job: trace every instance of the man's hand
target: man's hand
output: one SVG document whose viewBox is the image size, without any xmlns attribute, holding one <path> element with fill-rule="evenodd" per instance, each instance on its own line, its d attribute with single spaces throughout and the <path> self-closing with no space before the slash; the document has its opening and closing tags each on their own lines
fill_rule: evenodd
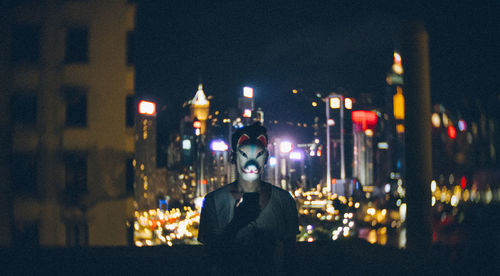
<svg viewBox="0 0 500 276">
<path fill-rule="evenodd" d="M 242 198 L 235 206 L 234 211 L 234 215 L 232 220 L 228 226 L 228 230 L 235 233 L 247 225 L 251 222 L 257 219 L 261 211 L 259 204 L 259 197 L 258 193 L 245 193 Z"/>
</svg>

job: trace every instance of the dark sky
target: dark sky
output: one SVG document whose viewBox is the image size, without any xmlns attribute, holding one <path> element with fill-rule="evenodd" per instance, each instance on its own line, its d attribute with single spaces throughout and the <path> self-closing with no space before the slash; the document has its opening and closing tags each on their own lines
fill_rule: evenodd
<svg viewBox="0 0 500 276">
<path fill-rule="evenodd" d="M 183 102 L 193 97 L 199 82 L 203 82 L 206 94 L 214 97 L 212 103 L 214 108 L 225 108 L 236 105 L 243 86 L 249 85 L 255 88 L 256 105 L 264 107 L 267 118 L 302 120 L 303 115 L 311 109 L 306 99 L 318 92 L 344 91 L 349 95 L 355 96 L 361 93 L 369 93 L 375 98 L 384 93 L 385 75 L 392 63 L 392 51 L 398 48 L 398 31 L 405 20 L 416 19 L 424 22 L 430 37 L 431 87 L 433 102 L 463 101 L 469 97 L 490 98 L 499 95 L 500 37 L 500 1 L 370 1 L 362 5 L 346 1 L 177 1 L 146 0 L 139 3 L 137 27 L 137 94 L 155 96 L 167 110 L 160 114 L 165 127 L 175 129 L 178 125 L 180 107 Z M 301 95 L 291 95 L 293 88 L 302 90 Z"/>
</svg>

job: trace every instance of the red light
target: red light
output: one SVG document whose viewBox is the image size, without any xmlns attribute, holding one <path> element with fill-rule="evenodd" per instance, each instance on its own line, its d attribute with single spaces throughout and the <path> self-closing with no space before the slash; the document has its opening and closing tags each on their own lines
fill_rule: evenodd
<svg viewBox="0 0 500 276">
<path fill-rule="evenodd" d="M 194 121 L 193 123 L 193 127 L 197 129 L 200 129 L 201 127 L 201 122 L 199 121 Z"/>
<path fill-rule="evenodd" d="M 207 184 L 207 180 L 205 179 L 203 179 L 202 182 L 203 185 L 206 185 Z"/>
<path fill-rule="evenodd" d="M 139 102 L 139 113 L 145 115 L 155 115 L 156 113 L 156 105 L 154 102 L 144 101 L 144 100 Z"/>
<path fill-rule="evenodd" d="M 467 182 L 465 176 L 462 176 L 460 183 L 461 188 L 464 190 L 466 188 Z"/>
<path fill-rule="evenodd" d="M 317 150 L 316 156 L 317 155 L 319 157 L 321 157 L 322 153 L 322 151 L 321 150 Z"/>
<path fill-rule="evenodd" d="M 454 139 L 455 139 L 457 135 L 457 131 L 456 131 L 455 127 L 454 127 L 451 125 L 449 125 L 447 130 L 449 138 Z"/>
<path fill-rule="evenodd" d="M 352 121 L 359 127 L 361 127 L 362 131 L 369 129 L 373 130 L 377 124 L 378 118 L 377 114 L 375 112 L 371 111 L 357 110 L 358 111 L 353 111 L 351 114 Z"/>
</svg>

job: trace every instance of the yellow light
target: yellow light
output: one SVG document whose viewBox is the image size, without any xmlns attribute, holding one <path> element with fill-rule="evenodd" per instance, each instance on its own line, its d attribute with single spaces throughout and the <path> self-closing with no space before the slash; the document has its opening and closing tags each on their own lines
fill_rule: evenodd
<svg viewBox="0 0 500 276">
<path fill-rule="evenodd" d="M 376 243 L 377 239 L 377 235 L 376 230 L 372 229 L 369 233 L 367 240 L 368 242 L 372 244 Z"/>
<path fill-rule="evenodd" d="M 402 124 L 396 124 L 396 132 L 400 134 L 404 133 L 405 129 L 404 125 Z"/>
<path fill-rule="evenodd" d="M 402 65 L 398 64 L 393 64 L 392 67 L 393 72 L 399 75 L 403 74 L 404 71 Z"/>
<path fill-rule="evenodd" d="M 332 97 L 331 99 L 330 97 L 330 107 L 333 109 L 338 109 L 340 108 L 340 104 L 341 104 L 340 98 L 336 97 Z"/>
<path fill-rule="evenodd" d="M 395 95 L 393 97 L 393 106 L 394 118 L 398 120 L 404 120 L 404 115 L 405 111 L 404 106 L 404 98 L 402 90 L 403 89 L 399 86 L 397 86 L 396 91 L 397 91 Z"/>
<path fill-rule="evenodd" d="M 432 124 L 435 128 L 439 128 L 441 124 L 441 120 L 439 114 L 435 113 L 433 113 L 431 119 Z"/>
<path fill-rule="evenodd" d="M 352 100 L 349 98 L 345 98 L 345 108 L 349 110 L 353 109 L 352 108 Z"/>
<path fill-rule="evenodd" d="M 292 92 L 293 94 L 297 94 L 298 92 L 298 90 L 297 89 L 293 89 Z"/>
<path fill-rule="evenodd" d="M 444 127 L 448 127 L 449 124 L 449 120 L 446 114 L 443 113 L 443 117 L 442 119 L 443 125 Z"/>
<path fill-rule="evenodd" d="M 372 137 L 374 133 L 373 134 L 373 130 L 369 129 L 366 129 L 365 131 L 365 135 L 369 137 Z"/>
<path fill-rule="evenodd" d="M 312 102 L 312 106 L 315 107 L 317 106 L 317 103 L 316 102 Z"/>
</svg>

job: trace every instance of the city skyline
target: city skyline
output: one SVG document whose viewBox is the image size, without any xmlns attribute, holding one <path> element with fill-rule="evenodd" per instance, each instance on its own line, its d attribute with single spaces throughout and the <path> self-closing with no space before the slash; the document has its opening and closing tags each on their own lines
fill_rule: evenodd
<svg viewBox="0 0 500 276">
<path fill-rule="evenodd" d="M 302 109 L 306 106 L 303 98 L 291 94 L 293 88 L 310 97 L 318 92 L 323 94 L 343 90 L 354 97 L 367 92 L 380 102 L 385 88 L 385 75 L 390 69 L 392 62 L 392 52 L 399 49 L 398 33 L 400 25 L 409 19 L 420 20 L 424 22 L 429 33 L 431 72 L 431 94 L 434 103 L 448 102 L 454 107 L 468 101 L 475 96 L 479 99 L 495 96 L 498 83 L 494 76 L 494 63 L 498 60 L 493 45 L 498 45 L 498 36 L 491 35 L 499 28 L 493 10 L 499 5 L 490 1 L 479 4 L 437 4 L 429 2 L 412 5 L 405 2 L 387 2 L 365 5 L 318 2 L 313 5 L 294 2 L 288 4 L 252 2 L 225 2 L 192 4 L 166 4 L 160 1 L 149 1 L 138 6 L 137 47 L 137 94 L 156 97 L 167 110 L 159 115 L 165 119 L 164 129 L 175 128 L 175 115 L 184 101 L 188 100 L 198 83 L 204 82 L 206 94 L 213 96 L 212 105 L 219 108 L 233 106 L 242 87 L 248 85 L 254 87 L 256 94 L 256 104 L 270 110 L 267 115 L 279 120 L 281 115 L 303 120 L 299 114 L 288 113 L 284 110 L 273 113 L 270 107 L 276 103 L 286 101 L 288 105 Z"/>
</svg>

